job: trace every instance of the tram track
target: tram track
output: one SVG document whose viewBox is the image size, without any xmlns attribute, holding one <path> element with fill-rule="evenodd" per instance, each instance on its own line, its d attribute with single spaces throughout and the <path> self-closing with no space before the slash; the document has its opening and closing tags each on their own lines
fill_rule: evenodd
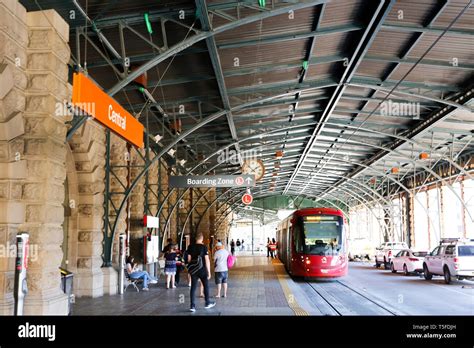
<svg viewBox="0 0 474 348">
<path fill-rule="evenodd" d="M 327 308 L 320 308 L 325 315 L 336 315 L 340 316 L 349 315 L 385 315 L 398 316 L 396 312 L 385 305 L 369 297 L 345 283 L 339 280 L 328 282 L 318 283 L 307 281 L 306 282 L 313 291 L 319 298 Z"/>
</svg>

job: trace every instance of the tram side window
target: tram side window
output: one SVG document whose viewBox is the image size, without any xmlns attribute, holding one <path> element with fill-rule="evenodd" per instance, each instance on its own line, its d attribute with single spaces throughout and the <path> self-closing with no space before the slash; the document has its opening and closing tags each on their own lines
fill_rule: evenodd
<svg viewBox="0 0 474 348">
<path fill-rule="evenodd" d="M 304 251 L 302 234 L 301 232 L 301 228 L 300 224 L 297 223 L 293 225 L 293 234 L 295 249 L 297 253 L 301 253 Z"/>
</svg>

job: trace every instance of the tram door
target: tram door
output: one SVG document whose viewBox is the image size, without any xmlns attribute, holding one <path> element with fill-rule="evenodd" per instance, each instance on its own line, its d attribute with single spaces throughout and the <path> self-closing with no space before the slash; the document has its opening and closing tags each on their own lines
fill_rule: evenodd
<svg viewBox="0 0 474 348">
<path fill-rule="evenodd" d="M 291 235 L 292 231 L 291 222 L 288 221 L 288 225 L 284 227 L 287 229 L 285 234 L 286 238 L 285 244 L 286 246 L 286 263 L 287 270 L 290 270 L 291 262 L 291 240 L 292 242 Z"/>
</svg>

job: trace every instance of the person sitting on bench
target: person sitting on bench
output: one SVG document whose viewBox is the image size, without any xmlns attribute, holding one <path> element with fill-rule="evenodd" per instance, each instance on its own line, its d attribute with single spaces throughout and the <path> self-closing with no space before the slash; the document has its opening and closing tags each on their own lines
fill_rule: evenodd
<svg viewBox="0 0 474 348">
<path fill-rule="evenodd" d="M 157 279 L 151 277 L 148 272 L 137 269 L 137 264 L 134 263 L 134 258 L 130 256 L 128 256 L 126 262 L 126 268 L 129 275 L 131 279 L 143 279 L 143 291 L 147 291 L 149 290 L 148 285 L 148 283 L 152 284 L 156 284 L 157 283 Z"/>
</svg>

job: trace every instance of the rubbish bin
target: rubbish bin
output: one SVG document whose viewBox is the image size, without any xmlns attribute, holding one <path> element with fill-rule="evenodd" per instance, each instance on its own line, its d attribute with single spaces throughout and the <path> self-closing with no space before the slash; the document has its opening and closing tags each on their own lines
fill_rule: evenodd
<svg viewBox="0 0 474 348">
<path fill-rule="evenodd" d="M 73 290 L 73 273 L 66 270 L 62 268 L 60 268 L 61 278 L 61 288 L 66 295 L 68 296 L 68 315 L 72 314 L 71 313 L 72 308 L 72 304 L 74 300 L 74 296 L 72 292 Z"/>
</svg>

